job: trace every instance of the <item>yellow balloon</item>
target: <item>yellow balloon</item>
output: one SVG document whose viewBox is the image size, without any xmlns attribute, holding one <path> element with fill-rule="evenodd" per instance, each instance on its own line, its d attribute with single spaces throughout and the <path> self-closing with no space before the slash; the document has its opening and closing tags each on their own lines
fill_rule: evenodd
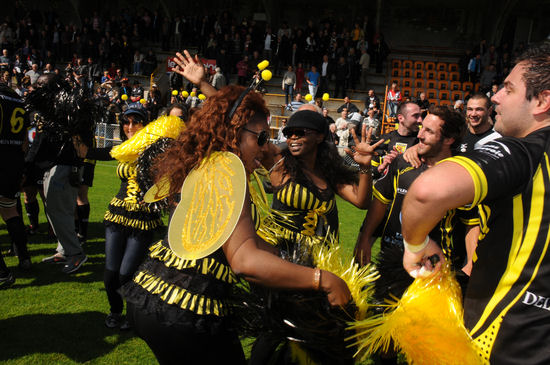
<svg viewBox="0 0 550 365">
<path fill-rule="evenodd" d="M 265 60 L 261 62 L 257 65 L 257 66 L 259 70 L 263 70 L 269 66 L 269 61 Z"/>
<path fill-rule="evenodd" d="M 176 96 L 177 94 L 178 96 L 178 90 L 173 90 L 172 93 L 172 95 Z"/>
<path fill-rule="evenodd" d="M 328 101 L 329 99 L 329 95 L 328 93 L 324 93 L 322 96 L 322 100 L 324 101 Z"/>
<path fill-rule="evenodd" d="M 196 92 L 191 92 L 190 95 L 191 97 L 195 97 L 196 96 Z"/>
<path fill-rule="evenodd" d="M 189 95 L 190 94 L 186 91 L 184 91 L 180 94 L 185 98 L 187 98 Z"/>
<path fill-rule="evenodd" d="M 122 96 L 121 94 L 121 98 L 124 102 L 125 101 L 128 99 L 128 95 L 124 94 Z"/>
<path fill-rule="evenodd" d="M 269 70 L 264 70 L 261 72 L 261 76 L 263 80 L 267 81 L 271 80 L 272 76 L 272 72 Z"/>
<path fill-rule="evenodd" d="M 203 94 L 199 94 L 198 98 L 201 100 L 205 100 L 206 98 L 207 97 Z"/>
<path fill-rule="evenodd" d="M 313 98 L 311 94 L 307 94 L 305 97 L 306 101 L 308 101 L 308 102 L 312 100 Z"/>
<path fill-rule="evenodd" d="M 142 104 L 146 104 L 147 103 L 146 99 L 142 98 L 141 100 L 140 98 L 140 103 Z"/>
</svg>

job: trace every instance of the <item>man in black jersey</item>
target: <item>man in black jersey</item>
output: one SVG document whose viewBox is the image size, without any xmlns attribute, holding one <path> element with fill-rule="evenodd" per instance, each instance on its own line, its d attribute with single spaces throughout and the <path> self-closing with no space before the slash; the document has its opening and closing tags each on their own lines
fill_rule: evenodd
<svg viewBox="0 0 550 365">
<path fill-rule="evenodd" d="M 389 213 L 384 224 L 381 243 L 382 247 L 389 245 L 395 245 L 402 246 L 401 223 L 400 213 L 403 200 L 410 186 L 419 175 L 442 160 L 452 156 L 452 148 L 459 144 L 465 128 L 464 118 L 458 113 L 444 107 L 432 107 L 429 114 L 424 121 L 423 126 L 418 133 L 418 140 L 417 149 L 422 157 L 423 163 L 418 168 L 414 168 L 404 160 L 402 156 L 398 156 L 390 165 L 387 173 L 374 184 L 373 199 L 370 205 L 356 245 L 355 254 L 359 262 L 365 264 L 371 261 L 371 249 L 375 239 L 374 233 L 384 218 L 385 212 L 389 207 Z M 447 245 L 453 237 L 439 235 L 438 243 Z M 442 220 L 441 224 L 450 224 L 455 222 L 451 219 L 447 220 Z M 460 247 L 456 250 L 463 256 L 465 251 L 464 247 Z M 442 231 L 451 232 L 452 226 Z"/>
<path fill-rule="evenodd" d="M 467 101 L 466 112 L 466 119 L 468 127 L 468 131 L 458 149 L 457 153 L 463 153 L 472 151 L 476 146 L 484 144 L 492 140 L 500 137 L 499 133 L 493 130 L 492 122 L 490 118 L 491 110 L 491 101 L 484 93 L 476 93 Z"/>
<path fill-rule="evenodd" d="M 482 214 L 480 239 L 475 253 L 473 267 L 464 301 L 464 315 L 465 325 L 473 339 L 482 363 L 537 364 L 550 364 L 550 350 L 547 342 L 550 336 L 550 129 L 550 42 L 545 42 L 528 49 L 517 59 L 517 63 L 505 80 L 504 87 L 491 99 L 496 106 L 495 130 L 504 136 L 462 156 L 456 156 L 427 171 L 413 183 L 403 203 L 402 216 L 402 227 L 405 249 L 403 260 L 405 269 L 413 276 L 431 274 L 432 264 L 426 258 L 436 254 L 442 256 L 440 248 L 428 235 L 449 209 L 463 206 L 468 208 L 479 207 Z"/>
<path fill-rule="evenodd" d="M 391 132 L 385 134 L 379 137 L 385 141 L 376 152 L 382 157 L 377 161 L 373 159 L 372 165 L 377 168 L 381 165 L 385 168 L 386 164 L 394 158 L 398 154 L 404 153 L 407 148 L 417 143 L 417 135 L 419 127 L 422 122 L 422 114 L 419 106 L 413 102 L 405 102 L 400 104 L 397 110 L 398 128 Z M 390 160 L 385 164 L 383 164 L 385 155 L 391 155 Z"/>
<path fill-rule="evenodd" d="M 4 156 L 0 161 L 0 214 L 5 222 L 11 239 L 14 242 L 19 260 L 19 266 L 24 269 L 29 269 L 31 264 L 30 258 L 27 249 L 27 239 L 23 221 L 17 210 L 16 205 L 21 185 L 24 163 L 24 154 L 23 147 L 27 131 L 24 106 L 18 95 L 11 89 L 6 86 L 0 85 L 0 156 Z M 15 279 L 7 267 L 0 252 L 0 288 L 11 285 Z"/>
</svg>

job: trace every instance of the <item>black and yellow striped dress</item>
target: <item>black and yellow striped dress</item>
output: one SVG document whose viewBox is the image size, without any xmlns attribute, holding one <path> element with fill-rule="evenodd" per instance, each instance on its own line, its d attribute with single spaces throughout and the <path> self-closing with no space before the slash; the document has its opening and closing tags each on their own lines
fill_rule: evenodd
<svg viewBox="0 0 550 365">
<path fill-rule="evenodd" d="M 144 262 L 138 269 L 133 279 L 122 287 L 123 297 L 137 309 L 149 314 L 155 314 L 162 325 L 175 327 L 185 332 L 215 335 L 227 332 L 229 325 L 229 315 L 231 311 L 231 306 L 228 299 L 232 290 L 232 286 L 239 281 L 228 263 L 222 248 L 204 258 L 195 260 L 186 260 L 178 257 L 170 248 L 167 237 L 150 246 L 148 255 Z M 258 211 L 252 203 L 252 217 L 257 230 L 260 223 Z"/>
<path fill-rule="evenodd" d="M 329 186 L 327 189 L 321 190 L 314 185 L 311 181 L 304 179 L 304 181 L 292 181 L 290 180 L 280 187 L 274 187 L 273 202 L 272 201 L 273 216 L 276 221 L 283 229 L 281 233 L 283 239 L 295 242 L 306 242 L 311 244 L 316 243 L 323 239 L 328 233 L 338 236 L 338 214 L 334 192 Z"/>
<path fill-rule="evenodd" d="M 117 175 L 121 180 L 121 185 L 119 190 L 115 197 L 111 200 L 107 211 L 104 216 L 104 221 L 106 225 L 113 224 L 125 228 L 145 231 L 149 231 L 162 226 L 162 221 L 159 212 L 152 211 L 148 206 L 139 203 L 139 195 L 140 191 L 136 178 L 136 163 L 119 163 L 117 167 Z"/>
</svg>

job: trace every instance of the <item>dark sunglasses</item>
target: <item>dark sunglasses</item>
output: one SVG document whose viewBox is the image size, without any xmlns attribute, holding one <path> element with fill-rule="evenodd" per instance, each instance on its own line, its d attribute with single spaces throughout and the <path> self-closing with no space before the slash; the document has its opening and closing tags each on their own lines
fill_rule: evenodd
<svg viewBox="0 0 550 365">
<path fill-rule="evenodd" d="M 259 147 L 263 146 L 267 143 L 269 142 L 269 135 L 267 131 L 263 130 L 260 132 L 256 132 L 249 129 L 245 127 L 242 129 L 253 134 L 257 135 L 257 143 Z"/>
<path fill-rule="evenodd" d="M 295 136 L 299 138 L 303 137 L 306 135 L 314 134 L 317 132 L 315 131 L 310 129 L 304 128 L 287 128 L 283 131 L 283 135 L 287 138 L 291 138 L 289 137 Z"/>
<path fill-rule="evenodd" d="M 131 122 L 129 121 L 131 120 L 125 119 L 123 121 L 123 125 L 129 125 L 131 123 L 134 125 L 143 124 L 143 121 L 139 120 L 135 120 Z"/>
</svg>

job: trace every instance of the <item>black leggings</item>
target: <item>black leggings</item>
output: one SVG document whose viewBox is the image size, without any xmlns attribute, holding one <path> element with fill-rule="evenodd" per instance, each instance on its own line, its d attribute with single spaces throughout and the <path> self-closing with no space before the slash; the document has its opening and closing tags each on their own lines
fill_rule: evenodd
<svg viewBox="0 0 550 365">
<path fill-rule="evenodd" d="M 153 352 L 160 365 L 191 364 L 221 364 L 225 363 L 236 364 L 246 364 L 244 353 L 237 335 L 228 331 L 217 335 L 200 334 L 183 331 L 177 328 L 160 324 L 155 314 L 147 314 L 128 303 L 127 316 L 132 327 L 137 335 L 144 340 Z"/>
<path fill-rule="evenodd" d="M 131 278 L 146 255 L 148 245 L 152 242 L 153 236 L 153 232 L 149 231 L 141 231 L 137 230 L 133 231 L 109 225 L 105 230 L 105 263 L 104 284 L 111 309 L 111 313 L 122 313 L 123 307 L 123 302 L 122 298 L 118 292 L 118 289 Z"/>
</svg>

